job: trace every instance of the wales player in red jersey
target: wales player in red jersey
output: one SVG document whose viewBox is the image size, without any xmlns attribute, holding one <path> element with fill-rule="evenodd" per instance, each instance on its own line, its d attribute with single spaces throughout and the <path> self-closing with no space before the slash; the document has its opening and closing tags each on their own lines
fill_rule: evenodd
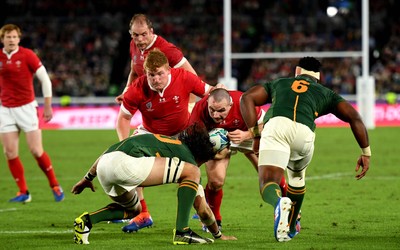
<svg viewBox="0 0 400 250">
<path fill-rule="evenodd" d="M 22 34 L 21 30 L 17 25 L 11 24 L 5 24 L 0 31 L 0 37 L 1 41 L 4 45 L 0 52 L 0 96 L 1 100 L 0 113 L 0 130 L 1 138 L 7 163 L 12 174 L 19 189 L 16 197 L 10 199 L 10 202 L 30 202 L 32 198 L 29 192 L 24 173 L 24 167 L 19 157 L 19 135 L 22 130 L 25 134 L 26 140 L 29 149 L 36 161 L 38 165 L 45 174 L 47 178 L 56 202 L 64 200 L 64 194 L 62 189 L 57 180 L 52 164 L 51 159 L 43 148 L 41 131 L 39 127 L 39 119 L 37 110 L 38 104 L 35 98 L 33 79 L 34 75 L 38 78 L 42 86 L 42 90 L 44 99 L 44 107 L 43 118 L 45 122 L 51 121 L 53 115 L 51 106 L 52 98 L 52 89 L 51 82 L 46 70 L 38 56 L 30 49 L 19 46 L 20 41 Z"/>
<path fill-rule="evenodd" d="M 211 91 L 209 95 L 197 102 L 191 114 L 189 124 L 200 121 L 204 122 L 208 130 L 215 128 L 225 128 L 228 132 L 228 136 L 231 142 L 231 149 L 234 153 L 238 151 L 243 153 L 249 160 L 252 164 L 254 168 L 258 171 L 258 157 L 253 151 L 252 147 L 253 141 L 252 135 L 248 130 L 240 112 L 240 100 L 242 93 L 241 91 L 229 91 L 223 88 L 219 88 Z M 220 229 L 222 218 L 220 208 L 222 203 L 223 193 L 223 186 L 225 181 L 227 168 L 231 158 L 229 154 L 226 158 L 217 160 L 211 160 L 205 163 L 207 175 L 207 184 L 205 188 L 205 193 L 207 201 L 215 216 Z M 261 131 L 263 118 L 265 113 L 261 107 L 256 107 L 257 118 Z M 286 191 L 286 182 L 283 176 L 280 184 L 282 190 Z"/>
<path fill-rule="evenodd" d="M 172 136 L 176 135 L 187 127 L 190 115 L 188 108 L 187 109 L 191 92 L 192 93 L 201 97 L 207 94 L 211 90 L 212 86 L 205 83 L 197 76 L 183 69 L 176 69 L 170 68 L 168 61 L 164 53 L 157 49 L 153 49 L 147 56 L 144 65 L 146 75 L 139 77 L 127 90 L 124 95 L 117 121 L 117 131 L 120 141 L 130 136 L 130 123 L 134 114 L 139 110 L 142 115 L 142 123 L 136 130 L 134 134 L 153 133 L 157 133 Z M 141 214 L 135 217 L 129 224 L 122 229 L 126 232 L 136 231 L 144 227 L 148 227 L 152 225 L 153 221 L 148 211 L 146 203 L 140 188 L 138 191 L 143 210 Z"/>
<path fill-rule="evenodd" d="M 129 30 L 132 39 L 130 43 L 130 50 L 131 66 L 127 81 L 126 87 L 123 92 L 124 94 L 130 85 L 139 77 L 144 75 L 145 73 L 143 65 L 150 51 L 154 49 L 158 49 L 164 53 L 167 58 L 170 68 L 181 68 L 196 75 L 196 72 L 178 47 L 164 39 L 164 38 L 154 33 L 153 24 L 147 16 L 143 14 L 135 14 L 130 21 Z M 146 208 L 145 200 L 142 200 L 143 204 L 143 212 L 132 221 L 137 224 L 139 229 L 144 226 L 152 224 L 152 219 Z M 190 98 L 188 104 L 189 113 L 194 105 L 197 97 L 193 94 L 189 94 Z M 116 102 L 122 103 L 123 98 L 123 94 L 116 97 Z M 142 197 L 140 189 L 139 191 L 140 196 Z M 167 115 L 171 111 L 166 111 Z M 186 84 L 184 81 L 182 84 Z"/>
<path fill-rule="evenodd" d="M 131 18 L 129 32 L 131 35 L 132 39 L 130 43 L 130 47 L 131 67 L 126 86 L 128 87 L 133 83 L 135 79 L 145 74 L 143 65 L 146 57 L 150 51 L 156 48 L 163 52 L 167 57 L 170 68 L 182 68 L 196 75 L 196 72 L 188 61 L 184 56 L 180 48 L 169 42 L 159 35 L 154 33 L 153 24 L 145 14 L 136 14 Z M 193 108 L 196 100 L 196 95 L 191 95 L 189 111 Z M 122 101 L 123 94 L 116 98 L 117 102 L 121 103 Z M 127 89 L 125 87 L 124 93 Z"/>
<path fill-rule="evenodd" d="M 135 112 L 139 110 L 142 115 L 142 125 L 139 126 L 138 131 L 143 130 L 153 133 L 158 133 L 166 135 L 173 136 L 177 134 L 187 127 L 190 115 L 187 106 L 189 102 L 189 95 L 192 93 L 200 97 L 205 95 L 214 87 L 202 81 L 198 76 L 197 76 L 183 69 L 176 69 L 170 68 L 166 56 L 159 49 L 154 49 L 149 54 L 145 62 L 145 67 L 146 75 L 138 78 L 128 89 L 125 93 L 118 117 L 117 122 L 117 132 L 120 140 L 127 138 L 130 134 L 130 121 Z"/>
</svg>

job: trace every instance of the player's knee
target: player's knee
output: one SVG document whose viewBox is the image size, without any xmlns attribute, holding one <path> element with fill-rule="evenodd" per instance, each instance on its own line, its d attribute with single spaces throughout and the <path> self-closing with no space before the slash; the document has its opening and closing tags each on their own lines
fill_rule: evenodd
<svg viewBox="0 0 400 250">
<path fill-rule="evenodd" d="M 197 166 L 191 165 L 187 165 L 186 163 L 184 169 L 182 172 L 179 179 L 182 180 L 189 180 L 198 183 L 200 182 L 200 179 L 201 175 L 200 170 Z"/>
<path fill-rule="evenodd" d="M 207 185 L 210 190 L 217 191 L 221 189 L 222 189 L 222 188 L 224 184 L 224 180 L 222 179 L 217 179 L 213 180 L 209 180 L 207 184 Z"/>
</svg>

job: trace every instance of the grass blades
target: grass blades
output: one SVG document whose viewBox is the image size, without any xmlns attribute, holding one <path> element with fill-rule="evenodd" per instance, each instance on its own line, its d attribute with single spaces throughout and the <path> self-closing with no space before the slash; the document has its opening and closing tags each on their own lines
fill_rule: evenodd
<svg viewBox="0 0 400 250">
<path fill-rule="evenodd" d="M 400 205 L 400 173 L 399 169 L 400 155 L 399 150 L 400 128 L 379 128 L 369 131 L 372 151 L 371 168 L 366 177 L 358 181 L 354 178 L 356 162 L 360 150 L 349 128 L 317 128 L 314 158 L 308 169 L 306 182 L 307 190 L 302 209 L 301 232 L 292 241 L 284 243 L 276 242 L 273 235 L 273 208 L 261 200 L 258 188 L 258 178 L 252 166 L 240 153 L 233 156 L 227 174 L 222 205 L 223 233 L 238 237 L 237 241 L 218 241 L 210 245 L 192 247 L 198 249 L 388 249 L 399 249 L 400 243 L 398 203 Z M 7 202 L 17 193 L 17 187 L 12 178 L 3 155 L 0 156 L 1 167 L 0 172 L 0 249 L 164 249 L 181 248 L 172 244 L 172 230 L 175 224 L 177 185 L 172 184 L 148 188 L 145 189 L 145 197 L 154 221 L 154 227 L 141 230 L 137 233 L 127 234 L 121 231 L 122 224 L 97 223 L 94 227 L 89 238 L 90 245 L 85 246 L 73 244 L 73 220 L 83 212 L 97 210 L 111 202 L 95 179 L 96 193 L 86 190 L 80 195 L 72 195 L 69 190 L 85 174 L 89 167 L 102 151 L 117 140 L 116 132 L 112 130 L 47 130 L 43 132 L 45 149 L 51 157 L 58 178 L 66 194 L 65 200 L 60 203 L 55 203 L 46 179 L 27 149 L 24 136 L 20 138 L 20 155 L 25 168 L 25 174 L 32 197 L 32 202 L 27 204 L 16 204 Z M 200 221 L 190 219 L 190 227 L 202 236 L 210 235 L 201 231 Z M 203 185 L 207 177 L 202 166 Z"/>
</svg>

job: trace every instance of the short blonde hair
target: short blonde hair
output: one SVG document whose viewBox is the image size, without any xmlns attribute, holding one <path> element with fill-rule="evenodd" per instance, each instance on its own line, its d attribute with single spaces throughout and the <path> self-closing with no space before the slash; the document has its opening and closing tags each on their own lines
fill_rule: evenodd
<svg viewBox="0 0 400 250">
<path fill-rule="evenodd" d="M 10 32 L 14 30 L 16 30 L 20 38 L 22 35 L 21 29 L 16 25 L 14 24 L 5 24 L 0 30 L 0 38 L 3 39 L 4 39 L 5 34 Z"/>
<path fill-rule="evenodd" d="M 159 50 L 160 49 L 155 48 L 149 52 L 144 62 L 144 64 L 143 66 L 146 72 L 153 72 L 157 70 L 157 68 L 159 68 L 163 66 L 168 66 L 169 68 L 169 63 L 167 58 L 164 53 Z"/>
</svg>

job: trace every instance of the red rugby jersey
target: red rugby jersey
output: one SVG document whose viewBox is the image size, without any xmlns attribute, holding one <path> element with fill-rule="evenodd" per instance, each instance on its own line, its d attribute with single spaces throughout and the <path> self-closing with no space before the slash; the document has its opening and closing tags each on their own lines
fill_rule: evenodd
<svg viewBox="0 0 400 250">
<path fill-rule="evenodd" d="M 206 91 L 206 83 L 202 81 L 199 77 L 181 68 L 176 69 L 171 69 L 171 80 L 169 84 L 162 93 L 151 90 L 145 75 L 137 78 L 124 94 L 123 103 L 123 107 L 133 115 L 138 109 L 142 115 L 142 120 L 144 128 L 151 132 L 171 136 L 175 135 L 185 129 L 188 125 L 190 114 L 187 107 L 188 107 L 190 93 L 200 96 L 204 95 Z"/>
<path fill-rule="evenodd" d="M 148 54 L 152 49 L 157 48 L 165 54 L 168 60 L 170 67 L 173 68 L 180 63 L 184 59 L 183 54 L 181 50 L 174 45 L 175 44 L 170 43 L 160 36 L 155 35 L 155 39 L 151 45 L 146 50 L 142 51 L 137 47 L 132 38 L 130 45 L 130 51 L 131 59 L 133 62 L 133 68 L 137 75 L 140 76 L 144 75 L 144 71 L 143 67 L 144 61 Z"/>
<path fill-rule="evenodd" d="M 38 68 L 43 65 L 37 55 L 30 49 L 19 46 L 18 50 L 11 53 L 11 55 L 7 55 L 3 48 L 0 52 L 0 85 L 1 91 L 0 96 L 3 107 L 18 107 L 32 102 L 35 98 L 33 82 L 33 77 Z"/>
</svg>

